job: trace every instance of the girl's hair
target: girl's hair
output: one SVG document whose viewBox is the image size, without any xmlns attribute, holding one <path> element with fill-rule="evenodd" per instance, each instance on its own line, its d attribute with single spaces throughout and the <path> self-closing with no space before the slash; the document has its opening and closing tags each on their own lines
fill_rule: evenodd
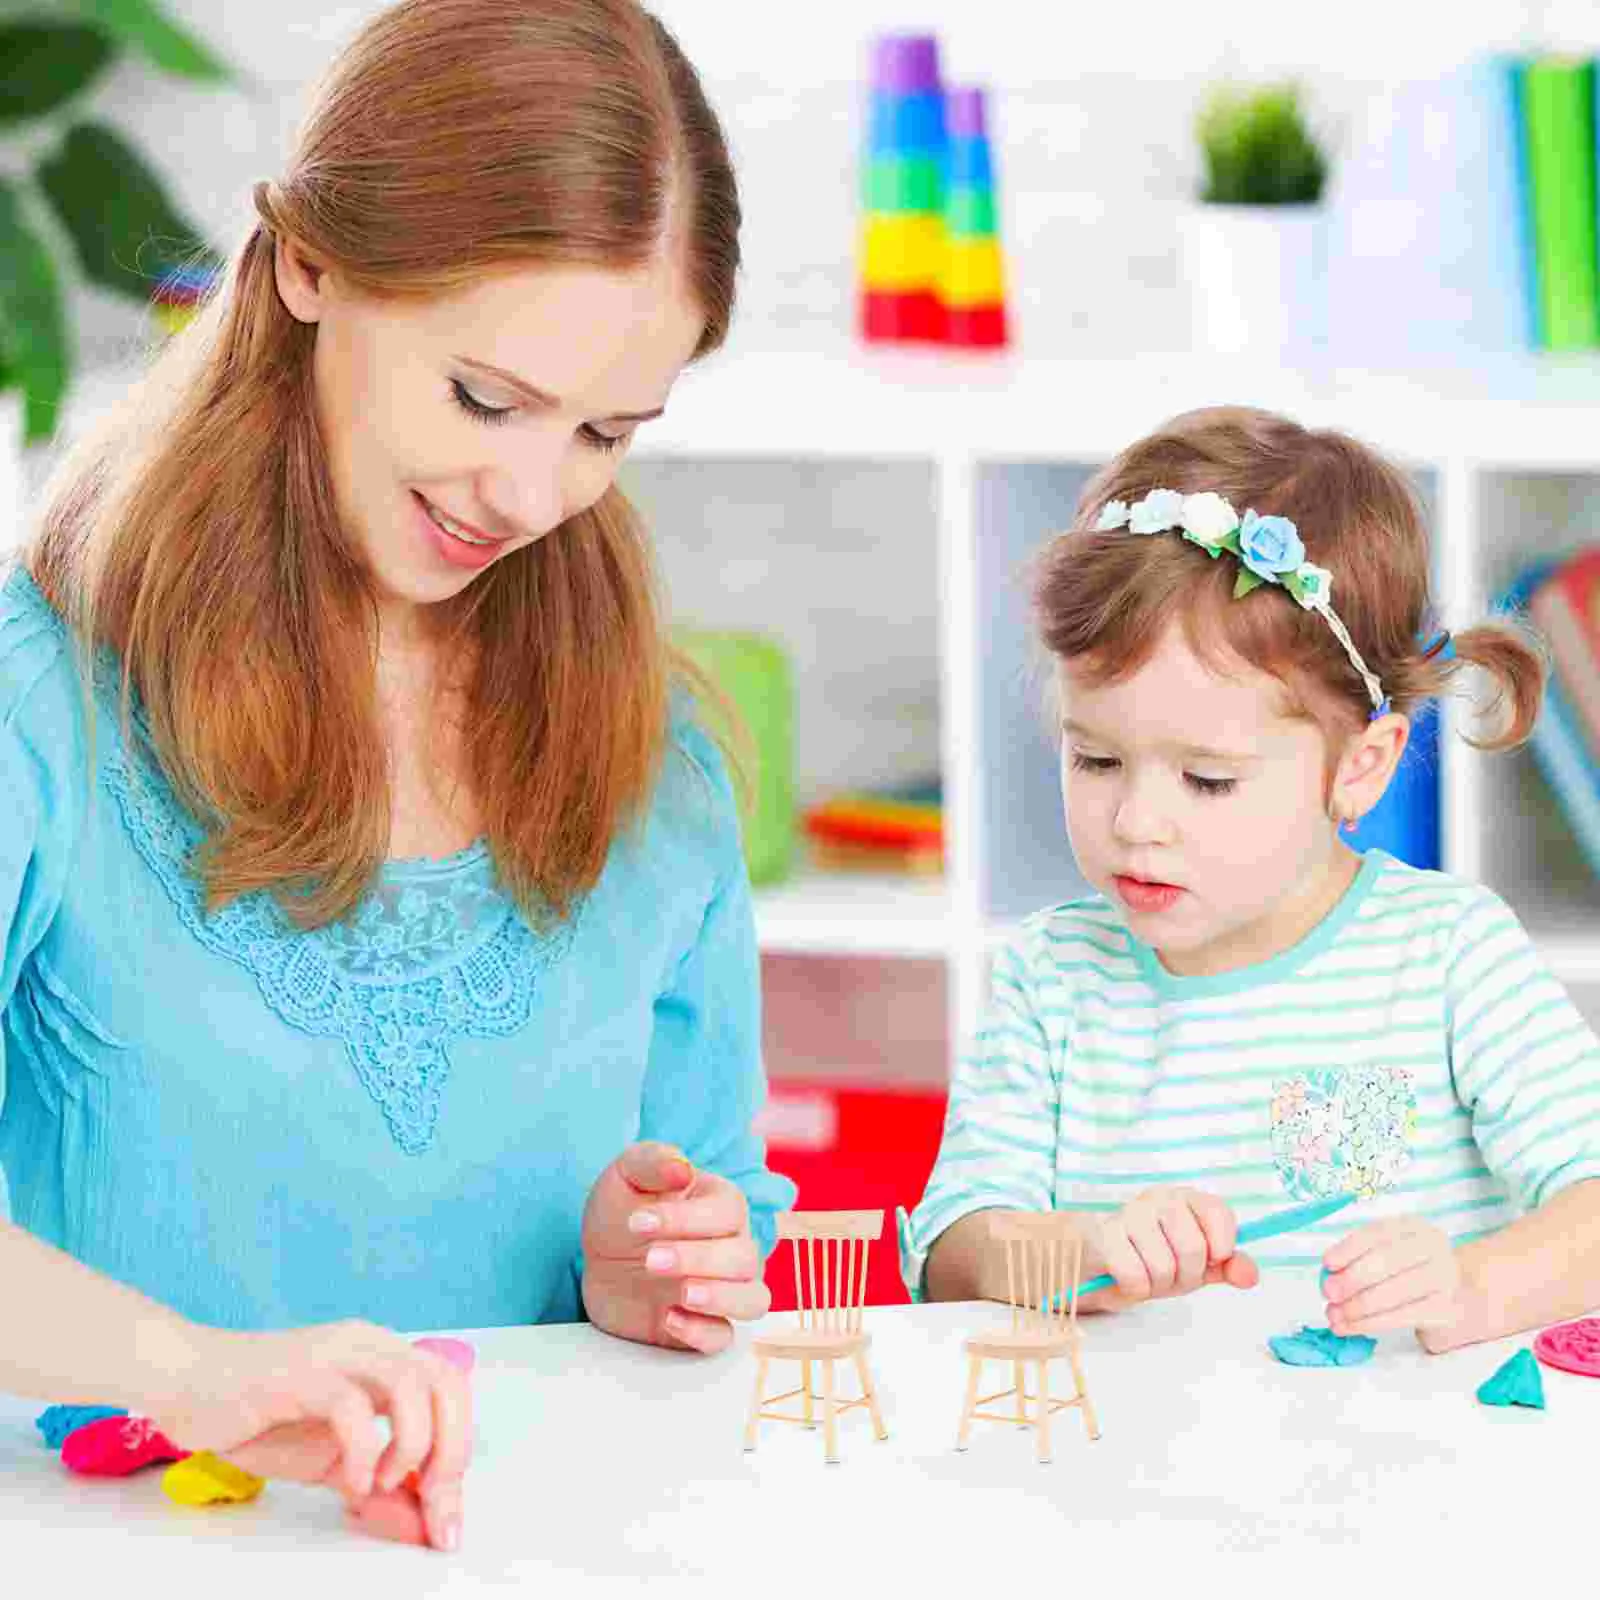
<svg viewBox="0 0 1600 1600">
<path fill-rule="evenodd" d="M 1372 708 L 1365 685 L 1324 620 L 1269 584 L 1235 601 L 1239 562 L 1227 555 L 1215 558 L 1180 537 L 1092 531 L 1100 509 L 1113 498 L 1131 503 L 1155 487 L 1220 494 L 1237 509 L 1289 517 L 1297 526 L 1308 560 L 1332 572 L 1332 603 L 1396 711 L 1410 715 L 1448 687 L 1465 663 L 1483 670 L 1497 691 L 1484 712 L 1499 715 L 1497 731 L 1468 741 L 1483 749 L 1510 748 L 1530 735 L 1541 703 L 1547 666 L 1535 638 L 1509 617 L 1485 621 L 1453 635 L 1437 635 L 1429 597 L 1429 549 L 1421 509 L 1404 473 L 1343 432 L 1308 430 L 1281 416 L 1249 408 L 1221 407 L 1186 412 L 1117 456 L 1083 490 L 1072 529 L 1049 542 L 1035 571 L 1034 604 L 1040 635 L 1050 654 L 1099 682 L 1116 682 L 1141 668 L 1174 618 L 1200 658 L 1222 669 L 1241 660 L 1283 682 L 1290 713 L 1312 717 L 1329 735 L 1345 735 L 1365 725 Z"/>
<path fill-rule="evenodd" d="M 374 706 L 376 614 L 366 574 L 339 523 L 313 400 L 313 328 L 291 317 L 275 288 L 274 241 L 292 239 L 357 290 L 400 302 L 460 289 L 483 274 L 551 263 L 634 270 L 671 251 L 705 320 L 696 356 L 723 341 L 734 300 L 740 208 L 724 137 L 692 68 L 667 30 L 632 0 L 403 0 L 368 25 L 325 76 L 282 180 L 255 186 L 258 219 L 206 307 L 165 349 L 114 416 L 59 471 L 25 564 L 87 650 L 109 645 L 123 664 L 124 709 L 136 691 L 157 759 L 209 834 L 198 862 L 211 906 L 269 887 L 306 927 L 351 910 L 386 855 L 390 820 L 386 753 Z M 597 880 L 618 827 L 642 813 L 664 754 L 674 664 L 658 620 L 654 561 L 632 508 L 616 488 L 547 537 L 502 559 L 430 618 L 469 661 L 467 775 L 502 882 L 528 912 L 562 914 Z"/>
</svg>

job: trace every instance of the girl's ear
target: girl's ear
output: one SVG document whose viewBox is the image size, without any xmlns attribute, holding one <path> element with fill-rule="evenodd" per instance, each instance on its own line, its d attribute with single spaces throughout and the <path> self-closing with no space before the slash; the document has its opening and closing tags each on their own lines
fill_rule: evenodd
<svg viewBox="0 0 1600 1600">
<path fill-rule="evenodd" d="M 1331 815 L 1357 822 L 1376 806 L 1386 790 L 1403 755 L 1409 738 L 1410 723 L 1408 717 L 1396 712 L 1389 712 L 1371 722 L 1347 744 L 1336 770 L 1330 800 Z"/>
</svg>

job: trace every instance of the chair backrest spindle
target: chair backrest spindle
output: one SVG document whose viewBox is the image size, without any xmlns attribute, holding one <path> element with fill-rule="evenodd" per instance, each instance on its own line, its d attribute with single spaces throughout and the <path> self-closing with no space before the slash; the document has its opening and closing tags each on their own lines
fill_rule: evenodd
<svg viewBox="0 0 1600 1600">
<path fill-rule="evenodd" d="M 855 1334 L 861 1330 L 871 1243 L 881 1236 L 885 1212 L 881 1211 L 785 1212 L 777 1217 L 777 1238 L 790 1241 L 793 1250 L 797 1308 L 802 1329 L 835 1335 Z M 804 1248 L 805 1268 L 803 1276 L 799 1259 Z"/>
</svg>

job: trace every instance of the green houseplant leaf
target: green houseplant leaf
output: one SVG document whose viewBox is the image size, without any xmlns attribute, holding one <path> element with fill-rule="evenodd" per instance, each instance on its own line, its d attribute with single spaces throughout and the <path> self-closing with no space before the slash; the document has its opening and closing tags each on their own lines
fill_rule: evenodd
<svg viewBox="0 0 1600 1600">
<path fill-rule="evenodd" d="M 44 116 L 86 89 L 98 76 L 114 53 L 114 46 L 101 31 L 89 26 L 22 19 L 12 22 L 0 21 L 0 128 Z"/>
<path fill-rule="evenodd" d="M 1295 88 L 1289 86 L 1240 91 L 1224 87 L 1213 92 L 1202 108 L 1196 124 L 1205 165 L 1205 180 L 1201 198 L 1205 203 L 1244 205 L 1304 205 L 1319 202 L 1327 176 L 1327 162 L 1306 124 Z"/>
<path fill-rule="evenodd" d="M 59 148 L 41 163 L 35 176 L 72 241 L 81 267 L 91 282 L 137 300 L 147 300 L 158 282 L 178 266 L 207 253 L 198 229 L 173 206 L 157 177 L 120 135 L 100 124 L 87 122 L 73 126 Z"/>
<path fill-rule="evenodd" d="M 21 384 L 25 394 L 25 441 L 30 444 L 51 435 L 69 372 L 68 339 L 58 276 L 46 246 L 28 224 L 15 186 L 0 178 L 0 387 L 7 376 Z"/>
<path fill-rule="evenodd" d="M 143 54 L 153 64 L 176 75 L 206 81 L 226 81 L 231 76 L 226 66 L 188 33 L 166 17 L 154 0 L 76 0 L 77 9 L 86 17 L 101 26 L 107 34 Z"/>
</svg>

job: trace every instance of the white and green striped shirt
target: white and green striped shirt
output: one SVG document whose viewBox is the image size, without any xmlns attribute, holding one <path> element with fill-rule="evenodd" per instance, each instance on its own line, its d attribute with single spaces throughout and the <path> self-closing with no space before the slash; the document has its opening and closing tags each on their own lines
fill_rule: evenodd
<svg viewBox="0 0 1600 1600">
<path fill-rule="evenodd" d="M 1260 965 L 1212 977 L 1175 977 L 1129 932 L 1103 897 L 1074 901 L 1034 916 L 996 958 L 986 1021 L 954 1073 L 940 1154 L 920 1204 L 899 1218 L 902 1274 L 916 1299 L 931 1244 L 960 1217 L 982 1208 L 1114 1212 L 1148 1186 L 1191 1185 L 1226 1199 L 1242 1223 L 1293 1204 L 1274 1163 L 1270 1106 L 1275 1082 L 1375 1066 L 1404 1069 L 1417 1101 L 1408 1159 L 1394 1186 L 1312 1227 L 1251 1247 L 1262 1266 L 1314 1265 L 1334 1238 L 1383 1215 L 1421 1214 L 1458 1241 L 1497 1229 L 1574 1182 L 1600 1178 L 1600 1044 L 1507 906 L 1489 890 L 1370 851 L 1341 903 L 1298 945 Z"/>
</svg>

